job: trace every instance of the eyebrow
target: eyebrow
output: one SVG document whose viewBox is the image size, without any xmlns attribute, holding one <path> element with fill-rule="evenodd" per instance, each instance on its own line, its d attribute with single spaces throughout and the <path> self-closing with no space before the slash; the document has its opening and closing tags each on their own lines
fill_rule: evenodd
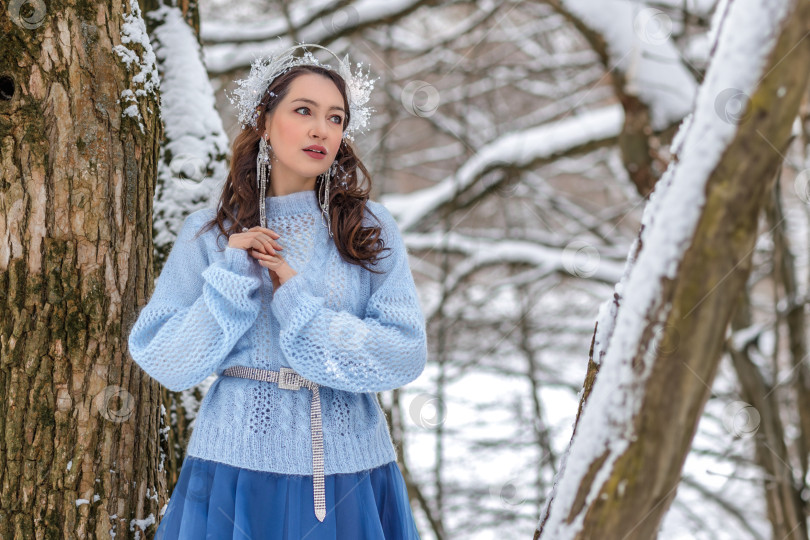
<svg viewBox="0 0 810 540">
<path fill-rule="evenodd" d="M 306 98 L 298 98 L 294 100 L 293 99 L 292 103 L 297 102 L 303 102 L 311 104 L 316 107 L 319 107 L 318 103 L 310 99 Z M 332 110 L 338 110 L 345 113 L 345 112 L 344 108 L 337 106 L 333 106 L 329 109 Z"/>
</svg>

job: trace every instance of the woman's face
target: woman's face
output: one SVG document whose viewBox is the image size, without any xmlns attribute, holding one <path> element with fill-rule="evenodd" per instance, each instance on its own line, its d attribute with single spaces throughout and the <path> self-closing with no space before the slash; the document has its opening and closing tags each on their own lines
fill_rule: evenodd
<svg viewBox="0 0 810 540">
<path fill-rule="evenodd" d="M 343 97 L 333 81 L 325 76 L 314 73 L 305 73 L 295 78 L 290 84 L 287 94 L 277 106 L 271 115 L 266 116 L 265 127 L 273 158 L 271 174 L 274 178 L 285 177 L 297 183 L 312 181 L 329 168 L 335 159 L 342 139 L 345 114 Z M 325 149 L 325 155 L 305 150 L 312 145 L 319 145 Z"/>
</svg>

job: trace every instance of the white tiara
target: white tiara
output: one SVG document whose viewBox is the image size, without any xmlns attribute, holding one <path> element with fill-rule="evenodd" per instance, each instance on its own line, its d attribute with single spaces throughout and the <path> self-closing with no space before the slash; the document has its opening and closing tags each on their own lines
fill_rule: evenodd
<svg viewBox="0 0 810 540">
<path fill-rule="evenodd" d="M 297 48 L 316 47 L 326 50 L 338 60 L 337 73 L 346 81 L 350 112 L 350 121 L 343 136 L 353 140 L 354 133 L 362 133 L 367 126 L 371 113 L 374 109 L 367 105 L 376 79 L 369 79 L 369 72 L 362 73 L 362 64 L 358 61 L 355 73 L 351 72 L 348 54 L 341 60 L 334 52 L 320 45 L 308 43 L 300 43 L 278 53 L 255 59 L 251 66 L 248 78 L 235 81 L 238 86 L 229 96 L 226 91 L 226 96 L 237 109 L 238 119 L 243 129 L 248 126 L 257 127 L 257 120 L 260 113 L 259 106 L 269 85 L 274 79 L 297 65 L 314 65 L 335 71 L 331 66 L 319 62 L 309 50 L 301 56 L 296 58 L 293 54 Z"/>
</svg>

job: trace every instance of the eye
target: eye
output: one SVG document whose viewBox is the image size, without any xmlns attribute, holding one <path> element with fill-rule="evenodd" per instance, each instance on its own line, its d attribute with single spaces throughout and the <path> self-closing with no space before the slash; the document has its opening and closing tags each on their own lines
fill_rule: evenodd
<svg viewBox="0 0 810 540">
<path fill-rule="evenodd" d="M 338 119 L 332 123 L 334 123 L 338 125 L 342 125 L 343 120 L 341 116 L 339 115 L 334 115 L 330 118 L 336 119 L 334 118 Z M 296 112 L 305 109 L 309 112 L 309 108 L 305 106 L 303 106 L 296 109 L 295 110 Z"/>
</svg>

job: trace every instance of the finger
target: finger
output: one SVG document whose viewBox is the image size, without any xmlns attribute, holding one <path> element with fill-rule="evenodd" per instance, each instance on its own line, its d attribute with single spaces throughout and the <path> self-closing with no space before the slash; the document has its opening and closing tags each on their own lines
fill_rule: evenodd
<svg viewBox="0 0 810 540">
<path fill-rule="evenodd" d="M 265 232 L 269 234 L 273 237 L 277 239 L 278 237 L 279 239 L 281 235 L 272 230 L 268 228 L 261 227 L 257 227 L 260 229 Z"/>
<path fill-rule="evenodd" d="M 263 244 L 265 253 L 274 253 L 275 247 L 274 245 L 275 241 L 266 231 L 268 230 L 263 228 L 258 236 L 258 240 Z"/>
<path fill-rule="evenodd" d="M 262 233 L 270 237 L 270 240 L 274 240 L 281 237 L 279 236 L 281 235 L 270 229 L 259 226 L 255 226 L 244 232 L 255 232 Z"/>
<path fill-rule="evenodd" d="M 266 254 L 274 254 L 275 251 L 271 243 L 262 238 L 254 238 L 252 245 L 257 249 L 262 252 Z"/>
<path fill-rule="evenodd" d="M 261 266 L 269 269 L 272 270 L 278 269 L 281 266 L 276 262 L 266 260 L 258 259 L 257 260 L 257 261 Z"/>
<path fill-rule="evenodd" d="M 276 248 L 277 250 L 278 243 L 274 240 L 265 236 L 262 239 L 265 244 L 267 247 L 269 252 L 275 253 Z"/>
<path fill-rule="evenodd" d="M 263 254 L 261 253 L 256 256 L 257 260 L 266 262 L 275 266 L 280 266 L 287 263 L 278 253 L 274 255 Z"/>
<path fill-rule="evenodd" d="M 261 239 L 262 242 L 267 243 L 272 247 L 279 250 L 284 249 L 279 243 L 275 241 L 278 237 L 279 239 L 281 235 L 272 230 L 264 227 L 257 226 L 250 229 L 250 232 L 259 232 L 263 234 L 258 235 Z"/>
</svg>

